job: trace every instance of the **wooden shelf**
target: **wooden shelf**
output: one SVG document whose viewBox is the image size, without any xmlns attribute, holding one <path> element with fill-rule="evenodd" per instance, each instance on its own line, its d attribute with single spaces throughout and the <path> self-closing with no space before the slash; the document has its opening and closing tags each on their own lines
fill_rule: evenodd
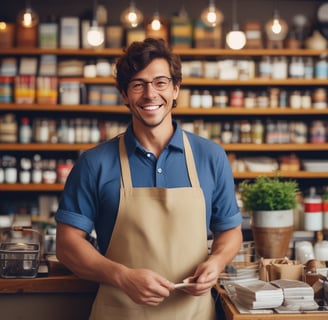
<svg viewBox="0 0 328 320">
<path fill-rule="evenodd" d="M 290 143 L 282 144 L 254 144 L 238 143 L 233 144 L 222 144 L 222 147 L 227 151 L 252 151 L 256 152 L 269 151 L 321 151 L 328 150 L 328 143 L 316 144 L 311 143 L 295 144 L 296 143 L 288 144 Z"/>
<path fill-rule="evenodd" d="M 315 144 L 311 143 L 295 144 L 296 143 L 276 144 L 266 144 L 240 143 L 228 144 L 220 143 L 226 151 L 250 151 L 254 152 L 265 151 L 324 151 L 328 150 L 328 143 Z M 86 150 L 92 148 L 97 144 L 88 143 L 64 144 L 58 143 L 54 144 L 48 143 L 27 143 L 29 144 L 14 143 L 6 144 L 2 143 L 0 146 L 0 151 L 75 151 Z"/>
<path fill-rule="evenodd" d="M 32 184 L 28 184 L 14 183 L 16 184 L 2 183 L 4 184 L 0 184 L 0 191 L 32 191 L 30 192 L 39 191 L 44 191 L 51 192 L 62 191 L 64 187 L 64 184 L 57 183 L 53 184 L 46 184 L 42 183 L 40 184 L 36 184 L 30 183 Z"/>
<path fill-rule="evenodd" d="M 253 179 L 259 176 L 279 176 L 287 178 L 298 179 L 328 179 L 328 172 L 319 172 L 297 171 L 277 171 L 275 172 L 234 172 L 233 175 L 235 179 Z M 64 189 L 64 184 L 57 183 L 55 184 L 24 184 L 18 183 L 12 184 L 4 183 L 0 185 L 0 191 L 5 191 L 10 192 L 14 191 L 19 192 L 60 192 Z"/>
<path fill-rule="evenodd" d="M 210 79 L 206 78 L 187 77 L 182 79 L 182 86 L 186 85 L 189 86 L 239 86 L 237 87 L 246 86 L 328 86 L 328 79 L 305 79 L 301 78 L 275 79 L 266 79 L 258 78 L 243 80 L 240 79 L 232 80 Z"/>
<path fill-rule="evenodd" d="M 235 179 L 253 179 L 259 176 L 278 176 L 295 179 L 324 179 L 328 178 L 328 172 L 320 172 L 298 171 L 278 171 L 276 172 L 234 172 L 233 175 Z"/>
<path fill-rule="evenodd" d="M 238 56 L 264 56 L 262 55 L 271 56 L 319 56 L 322 54 L 328 54 L 328 50 L 319 50 L 297 49 L 250 49 L 236 50 L 213 48 L 191 48 L 179 49 L 177 48 L 172 51 L 179 55 L 188 57 L 189 56 L 195 57 Z M 69 49 L 59 48 L 53 49 L 31 48 L 1 48 L 0 53 L 2 55 L 35 55 L 52 54 L 60 56 L 118 56 L 122 54 L 123 48 L 88 49 Z"/>
<path fill-rule="evenodd" d="M 30 143 L 26 144 L 16 143 L 11 143 L 9 144 L 0 144 L 0 150 L 7 151 L 77 151 L 89 149 L 95 146 L 95 144 L 82 144 L 84 143 L 67 144 L 55 143 L 57 144 L 45 143 Z"/>
<path fill-rule="evenodd" d="M 129 109 L 123 105 L 107 106 L 109 105 L 92 105 L 88 104 L 78 105 L 68 105 L 54 104 L 50 105 L 38 104 L 22 104 L 8 103 L 4 103 L 0 105 L 0 110 L 9 111 L 24 111 L 28 112 L 32 111 L 45 112 L 88 112 L 107 113 L 124 114 L 129 113 Z"/>
<path fill-rule="evenodd" d="M 322 109 L 293 109 L 289 107 L 283 108 L 274 108 L 270 107 L 266 108 L 254 108 L 232 107 L 228 106 L 224 108 L 217 107 L 207 108 L 194 108 L 179 106 L 172 111 L 176 115 L 186 116 L 191 115 L 199 115 L 203 116 L 208 115 L 260 115 L 268 116 L 279 115 L 328 115 L 328 108 Z M 123 105 L 114 105 L 110 106 L 106 105 L 91 105 L 87 104 L 79 105 L 65 105 L 57 104 L 53 105 L 35 104 L 26 104 L 4 103 L 0 105 L 0 111 L 24 111 L 28 112 L 32 111 L 45 112 L 88 112 L 123 114 L 130 114 L 129 109 Z"/>
</svg>

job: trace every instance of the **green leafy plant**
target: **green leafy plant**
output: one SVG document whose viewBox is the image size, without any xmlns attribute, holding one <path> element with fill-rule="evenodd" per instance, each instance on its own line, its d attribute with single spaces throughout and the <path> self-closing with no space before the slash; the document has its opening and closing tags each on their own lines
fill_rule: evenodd
<svg viewBox="0 0 328 320">
<path fill-rule="evenodd" d="M 295 208 L 297 204 L 296 196 L 298 191 L 298 183 L 292 180 L 284 180 L 279 177 L 269 177 L 259 176 L 254 181 L 246 180 L 242 181 L 239 185 L 242 200 L 245 210 L 250 211 L 273 210 L 286 210 Z"/>
</svg>

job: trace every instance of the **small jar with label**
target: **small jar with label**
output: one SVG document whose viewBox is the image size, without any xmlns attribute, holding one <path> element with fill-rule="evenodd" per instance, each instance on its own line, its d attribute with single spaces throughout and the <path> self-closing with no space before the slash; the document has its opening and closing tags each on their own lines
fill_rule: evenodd
<svg viewBox="0 0 328 320">
<path fill-rule="evenodd" d="M 42 179 L 43 183 L 48 184 L 52 184 L 56 183 L 57 179 L 56 164 L 56 160 L 54 159 L 46 159 L 48 160 L 43 160 L 43 166 Z"/>
<path fill-rule="evenodd" d="M 252 135 L 252 143 L 258 144 L 262 144 L 263 143 L 264 135 L 264 127 L 262 121 L 258 119 L 256 119 L 252 124 L 252 129 L 251 127 Z"/>
<path fill-rule="evenodd" d="M 222 143 L 231 143 L 232 141 L 232 127 L 230 123 L 229 122 L 225 122 L 222 129 L 221 135 L 221 139 Z"/>
<path fill-rule="evenodd" d="M 275 79 L 287 79 L 288 75 L 288 65 L 286 57 L 280 56 L 278 57 L 274 57 L 273 61 L 272 78 Z"/>
<path fill-rule="evenodd" d="M 272 62 L 270 56 L 264 56 L 261 60 L 259 64 L 259 77 L 262 78 L 271 78 L 272 72 Z"/>
<path fill-rule="evenodd" d="M 251 131 L 252 131 L 251 123 L 247 120 L 242 120 L 240 124 L 240 142 L 243 143 L 251 143 L 252 141 L 252 135 Z"/>
<path fill-rule="evenodd" d="M 295 90 L 291 92 L 289 99 L 289 103 L 291 108 L 294 109 L 300 109 L 302 105 L 302 103 L 301 92 L 299 90 Z"/>
<path fill-rule="evenodd" d="M 277 108 L 279 105 L 279 99 L 280 89 L 278 88 L 270 88 L 269 91 L 269 104 L 271 108 Z"/>
<path fill-rule="evenodd" d="M 19 177 L 20 183 L 25 184 L 29 184 L 31 181 L 31 172 L 32 164 L 31 159 L 27 158 L 21 158 L 20 161 L 20 168 Z"/>
<path fill-rule="evenodd" d="M 213 102 L 215 107 L 226 107 L 228 104 L 228 96 L 226 91 L 225 90 L 221 90 L 214 94 Z"/>
<path fill-rule="evenodd" d="M 4 179 L 6 183 L 11 183 L 9 184 L 17 183 L 18 174 L 17 173 L 17 166 L 16 168 L 17 162 L 16 157 L 12 156 L 5 156 L 3 157 L 4 175 Z"/>
<path fill-rule="evenodd" d="M 327 106 L 327 92 L 325 88 L 318 88 L 313 91 L 313 108 L 318 109 L 325 109 Z"/>
<path fill-rule="evenodd" d="M 201 106 L 201 96 L 199 91 L 198 90 L 194 90 L 191 95 L 190 102 L 190 107 L 193 108 L 200 108 Z"/>
<path fill-rule="evenodd" d="M 244 103 L 244 92 L 242 90 L 238 89 L 234 90 L 233 90 L 230 95 L 230 103 L 231 107 L 243 107 Z"/>
<path fill-rule="evenodd" d="M 292 78 L 303 78 L 304 76 L 304 64 L 303 59 L 302 57 L 294 56 L 291 59 L 289 66 L 289 76 Z"/>
<path fill-rule="evenodd" d="M 325 143 L 326 141 L 326 129 L 323 121 L 318 120 L 311 122 L 310 137 L 310 142 L 313 143 Z"/>
<path fill-rule="evenodd" d="M 263 91 L 259 93 L 257 97 L 257 106 L 260 108 L 265 108 L 269 107 L 269 97 L 268 92 L 264 91 Z"/>
<path fill-rule="evenodd" d="M 245 108 L 255 108 L 257 103 L 256 102 L 256 94 L 254 92 L 250 91 L 248 91 L 245 96 L 244 100 L 244 104 Z"/>
<path fill-rule="evenodd" d="M 201 107 L 204 108 L 211 108 L 213 105 L 213 98 L 209 91 L 208 90 L 204 90 L 204 91 L 201 96 Z"/>
<path fill-rule="evenodd" d="M 302 93 L 301 98 L 301 107 L 304 109 L 310 109 L 312 106 L 312 101 L 311 92 L 308 90 L 306 90 Z"/>
<path fill-rule="evenodd" d="M 39 154 L 35 154 L 33 157 L 32 164 L 32 175 L 31 177 L 32 183 L 41 183 L 42 181 L 42 169 L 43 169 L 41 157 Z"/>
</svg>

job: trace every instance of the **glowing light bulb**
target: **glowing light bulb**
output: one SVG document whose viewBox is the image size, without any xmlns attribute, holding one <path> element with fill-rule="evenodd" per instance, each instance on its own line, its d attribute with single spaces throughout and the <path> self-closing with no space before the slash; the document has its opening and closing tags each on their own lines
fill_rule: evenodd
<svg viewBox="0 0 328 320">
<path fill-rule="evenodd" d="M 226 42 L 230 49 L 239 50 L 243 48 L 246 44 L 246 38 L 245 33 L 239 30 L 233 30 L 228 33 L 226 37 Z"/>
<path fill-rule="evenodd" d="M 280 23 L 279 19 L 273 19 L 272 28 L 272 32 L 276 34 L 278 34 L 282 31 L 282 27 Z"/>
<path fill-rule="evenodd" d="M 161 23 L 158 16 L 154 16 L 154 18 L 151 23 L 151 29 L 155 31 L 156 31 L 160 30 L 161 26 Z"/>
<path fill-rule="evenodd" d="M 212 11 L 209 11 L 207 15 L 207 19 L 210 24 L 214 26 L 216 25 L 217 17 L 215 10 L 210 10 Z"/>
<path fill-rule="evenodd" d="M 209 6 L 202 11 L 201 15 L 201 19 L 204 24 L 211 27 L 214 27 L 219 24 L 223 21 L 223 14 L 216 8 L 215 4 L 210 1 L 210 2 Z"/>
<path fill-rule="evenodd" d="M 130 4 L 130 6 L 122 12 L 121 17 L 121 21 L 125 27 L 130 28 L 135 28 L 140 24 L 141 24 L 143 20 L 143 16 L 140 10 L 137 9 L 133 1 Z"/>
<path fill-rule="evenodd" d="M 288 25 L 285 20 L 281 19 L 279 14 L 277 10 L 276 9 L 273 15 L 273 18 L 268 21 L 265 25 L 265 31 L 267 35 L 267 38 L 271 41 L 279 42 L 285 39 L 288 33 Z"/>
<path fill-rule="evenodd" d="M 17 22 L 22 26 L 26 28 L 31 28 L 37 25 L 39 21 L 39 18 L 36 12 L 30 7 L 26 7 L 24 10 L 20 11 L 17 17 Z"/>
<path fill-rule="evenodd" d="M 5 22 L 1 21 L 0 24 L 0 30 L 6 30 L 7 26 L 7 24 Z"/>
<path fill-rule="evenodd" d="M 93 24 L 90 28 L 87 33 L 87 41 L 91 46 L 96 47 L 100 46 L 104 41 L 104 33 L 102 29 L 96 24 L 98 23 L 93 22 Z"/>
</svg>

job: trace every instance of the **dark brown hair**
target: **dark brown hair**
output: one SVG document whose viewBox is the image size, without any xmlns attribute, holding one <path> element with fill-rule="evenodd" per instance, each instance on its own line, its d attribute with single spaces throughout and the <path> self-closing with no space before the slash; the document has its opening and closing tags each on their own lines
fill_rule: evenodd
<svg viewBox="0 0 328 320">
<path fill-rule="evenodd" d="M 120 56 L 116 64 L 116 86 L 120 92 L 127 92 L 128 83 L 130 82 L 134 75 L 146 67 L 156 58 L 163 58 L 168 62 L 172 79 L 174 85 L 181 83 L 182 78 L 181 65 L 181 61 L 179 56 L 172 53 L 164 40 L 160 39 L 147 38 L 143 41 L 138 41 L 134 42 L 124 50 L 123 56 Z"/>
</svg>

